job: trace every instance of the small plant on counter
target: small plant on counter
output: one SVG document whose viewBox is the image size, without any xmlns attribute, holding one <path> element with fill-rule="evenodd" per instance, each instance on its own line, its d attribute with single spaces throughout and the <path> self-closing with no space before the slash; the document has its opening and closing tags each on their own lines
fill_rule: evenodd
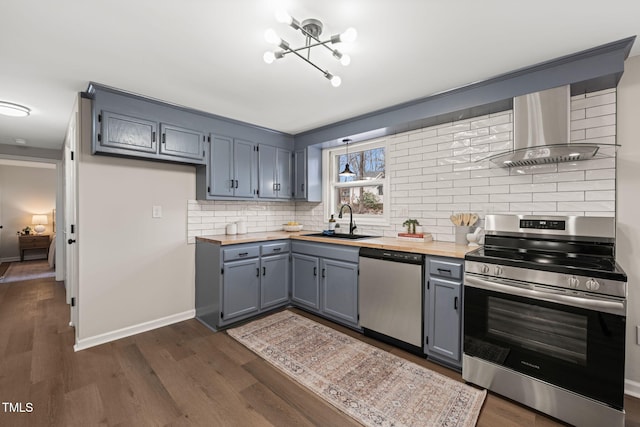
<svg viewBox="0 0 640 427">
<path fill-rule="evenodd" d="M 402 225 L 407 228 L 407 232 L 410 234 L 416 234 L 416 226 L 420 225 L 417 219 L 407 219 Z"/>
<path fill-rule="evenodd" d="M 24 235 L 29 235 L 31 231 L 31 227 L 28 226 L 26 227 L 22 230 L 22 232 Z"/>
</svg>

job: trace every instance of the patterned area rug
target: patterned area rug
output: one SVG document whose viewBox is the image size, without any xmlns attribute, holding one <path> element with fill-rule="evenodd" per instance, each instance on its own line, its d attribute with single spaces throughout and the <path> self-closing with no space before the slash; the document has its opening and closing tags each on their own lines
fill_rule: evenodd
<svg viewBox="0 0 640 427">
<path fill-rule="evenodd" d="M 283 311 L 227 331 L 234 338 L 292 378 L 359 422 L 367 426 L 474 426 L 487 393 L 432 371 L 289 311 Z"/>
<path fill-rule="evenodd" d="M 54 277 L 55 277 L 55 269 L 50 267 L 47 260 L 31 260 L 33 261 L 16 262 L 12 262 L 0 281 L 0 283 L 5 283 Z"/>
</svg>

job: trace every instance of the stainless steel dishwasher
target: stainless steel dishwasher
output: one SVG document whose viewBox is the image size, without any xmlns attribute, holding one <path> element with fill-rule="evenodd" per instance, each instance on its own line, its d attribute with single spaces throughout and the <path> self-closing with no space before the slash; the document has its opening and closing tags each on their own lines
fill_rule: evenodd
<svg viewBox="0 0 640 427">
<path fill-rule="evenodd" d="M 422 354 L 423 320 L 423 281 L 424 255 L 404 252 L 367 248 L 361 248 L 359 255 L 359 303 L 360 325 L 367 335 L 403 348 L 412 352 Z"/>
</svg>

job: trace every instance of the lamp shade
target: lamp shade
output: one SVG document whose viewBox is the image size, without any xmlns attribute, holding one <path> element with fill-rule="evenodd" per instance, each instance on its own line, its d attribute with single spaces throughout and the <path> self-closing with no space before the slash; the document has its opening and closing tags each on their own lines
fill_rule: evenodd
<svg viewBox="0 0 640 427">
<path fill-rule="evenodd" d="M 39 215 L 37 214 L 32 216 L 32 224 L 34 224 L 35 225 L 34 230 L 39 234 L 45 231 L 45 229 L 44 225 L 49 223 L 48 222 L 47 215 Z"/>
</svg>

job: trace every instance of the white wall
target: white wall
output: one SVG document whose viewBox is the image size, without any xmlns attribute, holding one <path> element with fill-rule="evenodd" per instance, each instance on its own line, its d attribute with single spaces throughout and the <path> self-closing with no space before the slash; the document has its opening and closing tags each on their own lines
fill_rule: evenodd
<svg viewBox="0 0 640 427">
<path fill-rule="evenodd" d="M 190 166 L 91 155 L 86 117 L 83 117 L 82 145 L 78 173 L 79 216 L 78 221 L 79 278 L 79 314 L 78 349 L 194 316 L 195 246 L 187 244 L 187 201 L 195 198 L 195 168 Z M 162 207 L 162 218 L 152 218 L 152 208 L 155 204 Z"/>
<path fill-rule="evenodd" d="M 640 141 L 638 121 L 640 117 L 640 57 L 636 56 L 628 59 L 625 64 L 625 71 L 618 87 L 618 143 L 622 145 L 618 152 L 617 177 L 617 260 L 628 275 L 628 306 L 627 329 L 626 376 L 631 383 L 626 385 L 640 397 L 640 348 L 636 340 L 636 325 L 640 325 L 640 223 L 639 219 L 640 205 Z"/>
<path fill-rule="evenodd" d="M 57 176 L 54 164 L 14 161 L 10 163 L 0 164 L 0 184 L 2 188 L 2 198 L 0 202 L 1 215 L 3 228 L 0 249 L 0 260 L 10 261 L 19 259 L 19 248 L 16 232 L 29 226 L 33 229 L 31 222 L 33 214 L 47 214 L 49 223 L 44 233 L 51 235 L 53 231 L 52 212 L 55 207 L 56 195 L 56 182 Z M 25 259 L 46 258 L 44 252 L 38 254 L 34 251 L 25 252 Z"/>
</svg>

